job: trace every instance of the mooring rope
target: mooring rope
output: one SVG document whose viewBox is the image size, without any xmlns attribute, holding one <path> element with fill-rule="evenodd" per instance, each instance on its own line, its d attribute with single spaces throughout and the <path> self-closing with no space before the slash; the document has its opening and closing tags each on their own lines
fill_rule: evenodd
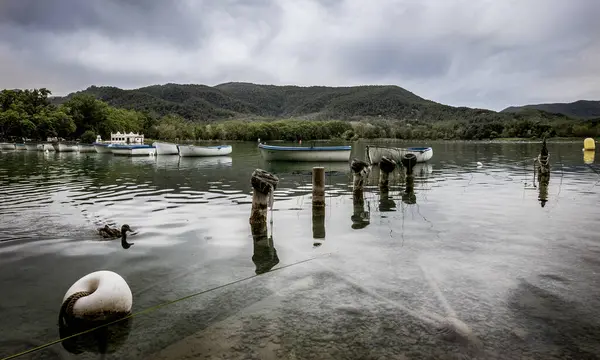
<svg viewBox="0 0 600 360">
<path fill-rule="evenodd" d="M 226 287 L 249 280 L 265 274 L 256 274 L 251 276 L 250 276 L 208 289 L 173 300 L 168 301 L 158 304 L 116 320 L 98 326 L 84 331 L 55 340 L 49 342 L 41 345 L 9 356 L 1 359 L 0 360 L 7 360 L 12 359 L 41 350 L 69 339 L 82 335 L 93 332 L 97 330 L 140 315 L 154 311 L 165 306 L 173 304 L 196 296 L 204 294 Z M 298 261 L 297 262 L 272 269 L 269 272 L 277 271 L 317 259 L 332 254 L 330 253 L 324 254 L 307 259 Z M 77 293 L 70 296 L 63 304 L 61 311 L 63 307 L 67 308 L 70 302 L 74 303 L 76 300 L 68 300 L 72 298 L 75 299 L 76 295 L 81 297 L 80 293 Z"/>
</svg>

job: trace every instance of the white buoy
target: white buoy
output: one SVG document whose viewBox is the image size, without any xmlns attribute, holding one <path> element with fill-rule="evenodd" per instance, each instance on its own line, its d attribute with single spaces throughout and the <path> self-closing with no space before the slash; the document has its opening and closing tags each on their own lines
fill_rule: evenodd
<svg viewBox="0 0 600 360">
<path fill-rule="evenodd" d="M 91 273 L 79 279 L 68 289 L 63 298 L 63 305 L 68 298 L 77 293 L 86 292 L 91 293 L 77 299 L 72 306 L 72 312 L 68 315 L 75 318 L 92 321 L 101 320 L 105 320 L 110 317 L 127 314 L 131 311 L 133 299 L 132 293 L 126 281 L 119 275 L 111 271 L 103 270 Z"/>
<path fill-rule="evenodd" d="M 483 164 L 481 162 L 477 162 L 477 167 L 483 167 Z"/>
</svg>

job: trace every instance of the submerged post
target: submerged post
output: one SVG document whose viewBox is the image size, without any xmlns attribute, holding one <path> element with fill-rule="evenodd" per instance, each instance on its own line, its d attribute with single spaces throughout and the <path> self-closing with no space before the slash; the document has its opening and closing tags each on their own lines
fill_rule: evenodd
<svg viewBox="0 0 600 360">
<path fill-rule="evenodd" d="M 414 192 L 414 176 L 412 173 L 406 175 L 405 191 L 402 195 L 402 201 L 407 204 L 415 204 L 416 202 L 416 196 Z"/>
<path fill-rule="evenodd" d="M 313 167 L 312 174 L 312 201 L 313 207 L 325 207 L 325 167 Z"/>
<path fill-rule="evenodd" d="M 263 223 L 266 227 L 267 219 L 267 212 L 268 206 L 273 206 L 273 193 L 278 183 L 279 179 L 275 176 L 261 169 L 256 169 L 253 173 L 251 179 L 251 184 L 253 188 L 253 193 L 251 215 L 249 221 L 252 226 L 262 227 Z"/>
<path fill-rule="evenodd" d="M 353 191 L 354 193 L 358 192 L 362 193 L 364 185 L 368 176 L 370 172 L 370 166 L 365 162 L 358 159 L 354 158 L 351 162 L 350 166 L 353 173 Z"/>
<path fill-rule="evenodd" d="M 402 156 L 401 162 L 405 169 L 406 173 L 406 175 L 410 175 L 413 173 L 413 169 L 417 162 L 417 159 L 415 155 L 411 153 L 409 153 Z"/>
<path fill-rule="evenodd" d="M 389 185 L 389 176 L 394 170 L 396 166 L 396 162 L 388 157 L 382 156 L 379 165 L 380 171 L 379 180 L 379 184 L 380 188 L 387 188 Z"/>
</svg>

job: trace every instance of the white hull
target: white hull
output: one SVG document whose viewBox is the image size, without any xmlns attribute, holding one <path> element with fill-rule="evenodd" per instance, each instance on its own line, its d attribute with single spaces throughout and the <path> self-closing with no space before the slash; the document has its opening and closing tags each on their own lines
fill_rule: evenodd
<svg viewBox="0 0 600 360">
<path fill-rule="evenodd" d="M 16 145 L 13 143 L 0 143 L 0 150 L 16 150 Z"/>
<path fill-rule="evenodd" d="M 26 150 L 31 151 L 37 151 L 38 149 L 38 144 L 25 144 Z"/>
<path fill-rule="evenodd" d="M 214 146 L 206 147 L 202 146 L 186 145 L 178 145 L 179 149 L 179 155 L 183 157 L 202 156 L 217 156 L 228 155 L 232 153 L 232 147 L 229 145 Z"/>
<path fill-rule="evenodd" d="M 58 152 L 73 152 L 77 151 L 78 147 L 77 145 L 60 143 L 56 143 L 58 144 L 53 144 L 54 149 Z"/>
<path fill-rule="evenodd" d="M 373 146 L 369 145 L 367 148 L 367 159 L 373 164 L 378 164 L 383 156 L 385 156 L 399 163 L 400 163 L 403 156 L 408 153 L 413 154 L 416 156 L 417 163 L 427 162 L 431 159 L 433 155 L 433 151 L 431 147 L 423 148 L 403 148 L 393 147 Z"/>
<path fill-rule="evenodd" d="M 40 151 L 55 151 L 54 145 L 46 143 L 44 144 L 38 144 L 37 146 L 37 150 Z"/>
<path fill-rule="evenodd" d="M 260 144 L 259 147 L 262 157 L 268 161 L 292 161 L 315 162 L 322 162 L 349 161 L 351 150 L 351 146 L 315 147 L 299 147 L 271 146 Z"/>
<path fill-rule="evenodd" d="M 97 153 L 112 153 L 111 151 L 110 144 L 106 144 L 97 143 L 93 144 L 94 148 Z"/>
<path fill-rule="evenodd" d="M 179 154 L 179 150 L 177 144 L 161 142 L 155 142 L 151 144 L 156 148 L 156 155 L 175 155 Z"/>
<path fill-rule="evenodd" d="M 112 146 L 114 147 L 109 147 L 111 152 L 115 155 L 126 156 L 150 156 L 155 155 L 155 147 L 118 147 Z"/>
<path fill-rule="evenodd" d="M 78 151 L 81 153 L 95 153 L 96 151 L 95 146 L 90 144 L 79 144 L 78 147 Z"/>
</svg>

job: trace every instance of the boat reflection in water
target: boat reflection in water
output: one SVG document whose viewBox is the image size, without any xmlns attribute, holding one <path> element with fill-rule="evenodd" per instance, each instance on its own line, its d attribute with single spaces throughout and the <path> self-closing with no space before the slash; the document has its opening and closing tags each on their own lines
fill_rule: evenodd
<svg viewBox="0 0 600 360">
<path fill-rule="evenodd" d="M 178 165 L 179 169 L 186 169 L 209 168 L 215 168 L 232 167 L 232 157 L 228 156 L 215 156 L 213 157 L 179 157 L 179 161 Z"/>
</svg>

